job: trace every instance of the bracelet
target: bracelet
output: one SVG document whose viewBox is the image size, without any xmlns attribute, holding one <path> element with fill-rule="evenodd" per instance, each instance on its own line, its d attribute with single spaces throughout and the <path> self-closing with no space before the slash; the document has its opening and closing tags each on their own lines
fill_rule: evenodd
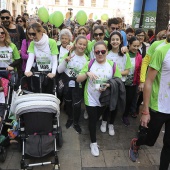
<svg viewBox="0 0 170 170">
<path fill-rule="evenodd" d="M 144 115 L 149 115 L 151 113 L 143 111 L 141 113 Z"/>
</svg>

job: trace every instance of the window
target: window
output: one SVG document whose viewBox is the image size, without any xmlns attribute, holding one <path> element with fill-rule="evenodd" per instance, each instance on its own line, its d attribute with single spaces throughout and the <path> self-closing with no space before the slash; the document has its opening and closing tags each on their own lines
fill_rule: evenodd
<svg viewBox="0 0 170 170">
<path fill-rule="evenodd" d="M 96 7 L 96 0 L 91 0 L 91 7 Z"/>
<path fill-rule="evenodd" d="M 73 5 L 73 0 L 68 0 L 68 5 Z"/>
<path fill-rule="evenodd" d="M 79 3 L 80 6 L 84 6 L 84 0 L 80 0 Z"/>
<path fill-rule="evenodd" d="M 108 8 L 108 0 L 104 0 L 104 6 L 102 6 Z"/>
<path fill-rule="evenodd" d="M 58 5 L 59 5 L 60 1 L 61 0 L 55 0 L 55 4 Z"/>
</svg>

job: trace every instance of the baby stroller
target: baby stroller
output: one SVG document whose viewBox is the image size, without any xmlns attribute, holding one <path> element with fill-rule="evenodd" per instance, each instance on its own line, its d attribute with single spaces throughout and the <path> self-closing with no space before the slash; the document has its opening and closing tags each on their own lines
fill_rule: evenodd
<svg viewBox="0 0 170 170">
<path fill-rule="evenodd" d="M 12 114 L 14 114 L 18 123 L 19 128 L 18 131 L 20 139 L 20 145 L 22 150 L 21 169 L 26 169 L 35 166 L 41 166 L 51 164 L 53 164 L 55 170 L 60 168 L 59 162 L 57 154 L 57 147 L 62 147 L 62 131 L 59 125 L 59 121 L 60 109 L 59 105 L 60 103 L 59 99 L 55 95 L 49 94 L 37 93 L 33 93 L 27 94 L 21 90 L 20 94 L 26 94 L 24 95 L 19 95 L 16 99 L 11 108 Z M 26 163 L 25 159 L 30 157 L 37 158 L 41 158 L 46 156 L 53 153 L 54 157 L 52 161 L 36 163 L 30 164 Z M 43 73 L 40 73 L 41 77 Z M 40 83 L 41 85 L 41 80 Z"/>
<path fill-rule="evenodd" d="M 12 98 L 12 94 L 16 86 L 17 80 L 18 80 L 18 76 L 16 72 L 15 71 L 11 71 L 10 74 L 5 68 L 1 68 L 0 71 L 1 78 L 6 82 L 4 86 L 5 86 L 4 93 L 6 93 L 5 96 L 6 97 L 4 107 L 4 114 L 2 118 L 2 122 L 0 124 L 0 162 L 4 162 L 6 158 L 7 155 L 6 148 L 10 143 L 10 140 L 8 134 L 7 129 L 12 127 L 13 125 L 12 120 L 8 118 L 9 114 L 9 110 Z"/>
</svg>

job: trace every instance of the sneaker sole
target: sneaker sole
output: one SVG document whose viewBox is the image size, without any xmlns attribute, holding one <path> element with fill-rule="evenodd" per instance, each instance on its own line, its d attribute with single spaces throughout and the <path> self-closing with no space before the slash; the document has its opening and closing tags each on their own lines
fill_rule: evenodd
<svg viewBox="0 0 170 170">
<path fill-rule="evenodd" d="M 131 147 L 128 152 L 129 158 L 132 162 L 136 162 L 137 160 L 136 161 L 131 159 L 130 154 Z"/>
</svg>

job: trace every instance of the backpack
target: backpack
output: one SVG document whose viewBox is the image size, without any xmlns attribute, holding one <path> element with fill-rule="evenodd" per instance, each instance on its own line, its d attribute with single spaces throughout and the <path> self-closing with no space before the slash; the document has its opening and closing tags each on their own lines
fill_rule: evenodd
<svg viewBox="0 0 170 170">
<path fill-rule="evenodd" d="M 92 59 L 92 61 L 91 59 L 88 65 L 88 71 L 90 71 L 90 69 L 93 64 L 95 60 L 96 59 Z M 113 73 L 112 71 L 113 74 L 112 75 L 114 76 L 116 69 L 116 63 L 114 61 L 112 69 Z"/>
</svg>

